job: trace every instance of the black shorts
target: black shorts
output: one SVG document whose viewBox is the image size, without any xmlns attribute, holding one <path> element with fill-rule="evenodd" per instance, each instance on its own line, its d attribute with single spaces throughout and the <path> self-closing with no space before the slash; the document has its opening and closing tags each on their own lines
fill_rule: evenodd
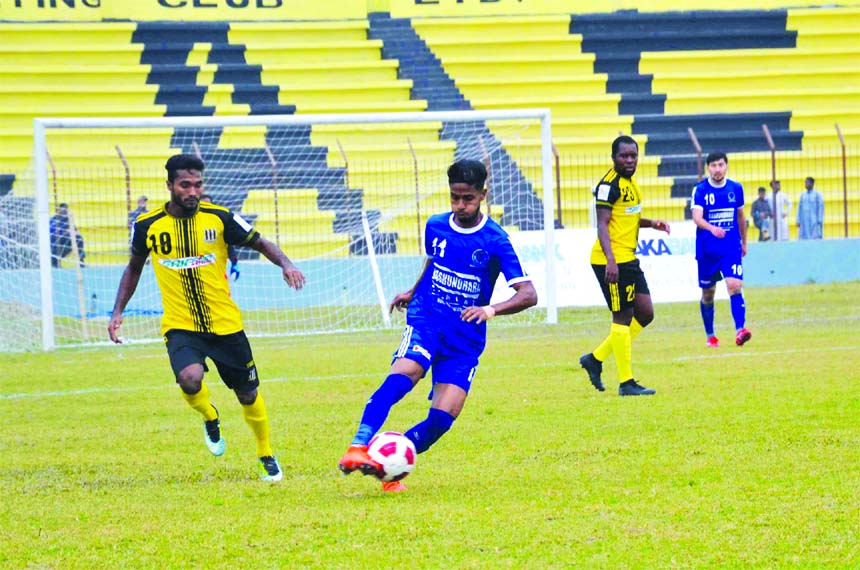
<svg viewBox="0 0 860 570">
<path fill-rule="evenodd" d="M 193 363 L 203 364 L 205 372 L 209 370 L 205 361 L 208 356 L 214 363 L 222 380 L 230 389 L 245 393 L 251 392 L 260 385 L 250 345 L 244 331 L 226 335 L 219 335 L 174 329 L 167 332 L 164 337 L 172 369 L 177 377 L 182 370 Z"/>
<path fill-rule="evenodd" d="M 640 267 L 639 260 L 635 260 L 618 264 L 618 283 L 608 284 L 605 280 L 605 273 L 606 265 L 592 265 L 593 270 L 603 292 L 607 305 L 612 312 L 617 312 L 633 307 L 635 296 L 639 294 L 651 295 L 644 274 Z"/>
</svg>

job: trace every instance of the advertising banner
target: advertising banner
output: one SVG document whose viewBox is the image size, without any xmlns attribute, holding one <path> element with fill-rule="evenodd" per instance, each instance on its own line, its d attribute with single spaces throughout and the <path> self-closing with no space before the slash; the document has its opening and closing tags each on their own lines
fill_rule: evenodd
<svg viewBox="0 0 860 570">
<path fill-rule="evenodd" d="M 636 254 L 646 277 L 653 301 L 657 303 L 699 300 L 701 293 L 698 283 L 697 268 L 695 257 L 695 225 L 691 222 L 672 223 L 670 235 L 646 227 L 639 232 L 639 243 Z M 555 288 L 558 307 L 604 305 L 605 301 L 590 264 L 591 250 L 596 240 L 596 229 L 571 229 L 555 231 Z M 527 272 L 532 278 L 539 297 L 539 306 L 545 306 L 546 284 L 544 267 L 546 251 L 544 233 L 540 231 L 510 233 L 511 240 Z M 493 302 L 507 298 L 513 293 L 501 280 L 494 293 Z M 717 299 L 727 299 L 727 293 L 723 285 L 717 285 Z"/>
</svg>

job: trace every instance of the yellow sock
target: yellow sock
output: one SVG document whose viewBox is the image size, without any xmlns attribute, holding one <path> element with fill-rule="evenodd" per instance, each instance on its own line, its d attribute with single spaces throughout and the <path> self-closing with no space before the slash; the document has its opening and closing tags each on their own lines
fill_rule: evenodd
<svg viewBox="0 0 860 570">
<path fill-rule="evenodd" d="M 596 359 L 602 362 L 606 360 L 612 353 L 611 334 L 603 340 L 603 341 L 592 353 Z"/>
<path fill-rule="evenodd" d="M 273 456 L 270 440 L 270 430 L 266 407 L 262 395 L 258 392 L 257 397 L 253 404 L 249 405 L 242 405 L 243 413 L 246 421 L 253 431 L 256 441 L 257 457 Z"/>
<path fill-rule="evenodd" d="M 631 321 L 629 329 L 630 329 L 630 334 L 631 342 L 641 333 L 644 328 L 634 317 Z"/>
<path fill-rule="evenodd" d="M 192 409 L 197 411 L 208 421 L 214 420 L 218 417 L 217 412 L 209 400 L 209 390 L 205 381 L 201 381 L 201 389 L 195 394 L 188 394 L 182 391 L 182 396 Z"/>
<path fill-rule="evenodd" d="M 613 351 L 615 356 L 618 373 L 619 381 L 624 382 L 633 378 L 631 359 L 632 357 L 630 327 L 625 325 L 612 323 L 610 335 Z"/>
<path fill-rule="evenodd" d="M 602 362 L 606 360 L 613 352 L 612 343 L 612 337 L 610 333 L 604 340 L 592 353 L 596 359 Z M 641 332 L 645 328 L 634 318 L 633 318 L 629 327 L 631 343 Z"/>
</svg>

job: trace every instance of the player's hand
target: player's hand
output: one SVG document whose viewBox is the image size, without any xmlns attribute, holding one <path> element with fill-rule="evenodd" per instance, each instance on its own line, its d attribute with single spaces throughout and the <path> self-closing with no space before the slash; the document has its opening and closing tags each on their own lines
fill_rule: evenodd
<svg viewBox="0 0 860 570">
<path fill-rule="evenodd" d="M 413 291 L 409 291 L 402 293 L 398 294 L 392 301 L 390 305 L 390 313 L 392 313 L 395 308 L 399 311 L 402 312 L 407 308 L 413 297 Z"/>
<path fill-rule="evenodd" d="M 297 291 L 302 289 L 305 283 L 305 277 L 301 271 L 294 266 L 289 266 L 283 269 L 283 279 L 289 286 L 297 290 Z"/>
<path fill-rule="evenodd" d="M 113 314 L 109 322 L 108 331 L 110 340 L 117 344 L 123 344 L 123 339 L 117 335 L 122 322 L 122 315 Z"/>
<path fill-rule="evenodd" d="M 617 283 L 618 279 L 618 264 L 614 261 L 608 261 L 606 266 L 605 273 L 605 283 Z"/>
<path fill-rule="evenodd" d="M 652 228 L 659 231 L 663 231 L 668 234 L 670 234 L 670 225 L 666 221 L 662 220 L 652 220 Z"/>
<path fill-rule="evenodd" d="M 466 322 L 474 322 L 477 324 L 488 321 L 495 316 L 495 309 L 490 305 L 479 307 L 469 307 L 463 310 L 461 314 L 461 319 Z"/>
<path fill-rule="evenodd" d="M 725 231 L 719 227 L 713 226 L 711 230 L 710 230 L 713 236 L 720 239 L 725 237 Z"/>
<path fill-rule="evenodd" d="M 240 276 L 240 271 L 238 268 L 238 262 L 235 262 L 231 261 L 230 271 L 229 271 L 231 279 L 234 281 L 238 280 Z"/>
</svg>

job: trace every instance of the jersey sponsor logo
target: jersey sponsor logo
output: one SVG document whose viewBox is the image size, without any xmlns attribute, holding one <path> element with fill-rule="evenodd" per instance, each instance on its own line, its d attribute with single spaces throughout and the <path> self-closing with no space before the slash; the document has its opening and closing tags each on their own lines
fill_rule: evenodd
<svg viewBox="0 0 860 570">
<path fill-rule="evenodd" d="M 213 252 L 205 255 L 173 259 L 167 259 L 161 258 L 158 260 L 160 265 L 172 270 L 178 271 L 196 268 L 214 264 L 216 260 L 216 256 Z"/>
<path fill-rule="evenodd" d="M 625 213 L 628 214 L 636 214 L 640 213 L 642 208 L 641 204 L 636 204 L 638 205 L 626 207 L 625 209 Z"/>
<path fill-rule="evenodd" d="M 473 275 L 464 274 L 455 272 L 445 267 L 434 264 L 434 268 L 431 276 L 433 284 L 445 290 L 461 294 L 465 296 L 477 296 L 480 291 L 480 278 Z"/>
<path fill-rule="evenodd" d="M 204 242 L 209 243 L 215 243 L 217 236 L 217 231 L 214 229 L 204 229 Z"/>
<path fill-rule="evenodd" d="M 712 209 L 708 213 L 708 222 L 723 229 L 730 229 L 733 227 L 735 218 L 735 209 L 731 208 Z"/>
<path fill-rule="evenodd" d="M 735 203 L 736 201 L 736 197 L 734 193 L 735 192 L 729 192 L 728 195 L 728 201 L 731 203 Z"/>
<path fill-rule="evenodd" d="M 472 253 L 471 260 L 471 267 L 480 268 L 486 267 L 489 262 L 490 257 L 488 252 L 482 249 L 477 249 Z"/>
<path fill-rule="evenodd" d="M 241 227 L 247 232 L 249 232 L 253 229 L 251 225 L 239 215 L 234 213 L 233 216 L 233 220 Z"/>
<path fill-rule="evenodd" d="M 599 184 L 597 189 L 596 198 L 599 200 L 605 201 L 608 200 L 610 189 L 611 188 L 609 184 Z"/>
</svg>

